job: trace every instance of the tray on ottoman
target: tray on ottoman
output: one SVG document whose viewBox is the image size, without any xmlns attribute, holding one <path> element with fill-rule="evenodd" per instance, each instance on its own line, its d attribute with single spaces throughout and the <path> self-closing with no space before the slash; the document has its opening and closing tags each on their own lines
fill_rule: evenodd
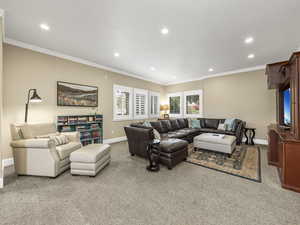
<svg viewBox="0 0 300 225">
<path fill-rule="evenodd" d="M 230 154 L 232 153 L 236 146 L 236 137 L 234 136 L 227 135 L 223 135 L 211 133 L 204 133 L 194 137 L 194 148 L 196 148 L 210 150 L 223 153 Z"/>
<path fill-rule="evenodd" d="M 80 149 L 71 153 L 70 157 L 71 165 L 71 174 L 74 175 L 79 175 L 96 176 L 99 171 L 107 165 L 110 161 L 110 145 L 106 144 L 93 144 L 82 147 L 81 149 Z"/>
</svg>

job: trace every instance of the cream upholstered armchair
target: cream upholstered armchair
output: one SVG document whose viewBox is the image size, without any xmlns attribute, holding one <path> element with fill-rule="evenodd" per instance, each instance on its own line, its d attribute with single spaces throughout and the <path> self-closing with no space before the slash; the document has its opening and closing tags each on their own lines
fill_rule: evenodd
<svg viewBox="0 0 300 225">
<path fill-rule="evenodd" d="M 19 175 L 29 175 L 40 176 L 55 177 L 71 167 L 69 158 L 71 153 L 81 147 L 80 137 L 78 132 L 71 132 L 63 133 L 67 138 L 67 143 L 61 145 L 57 145 L 55 140 L 51 137 L 46 135 L 57 135 L 55 123 L 26 124 L 12 124 L 11 129 L 12 139 L 11 146 L 13 149 L 13 153 L 16 173 Z"/>
</svg>

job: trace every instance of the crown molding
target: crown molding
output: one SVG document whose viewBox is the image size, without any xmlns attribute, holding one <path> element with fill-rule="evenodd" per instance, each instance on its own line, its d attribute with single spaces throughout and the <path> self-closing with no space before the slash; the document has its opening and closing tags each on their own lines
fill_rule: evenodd
<svg viewBox="0 0 300 225">
<path fill-rule="evenodd" d="M 165 86 L 166 86 L 185 83 L 195 81 L 203 80 L 211 78 L 225 76 L 230 75 L 247 72 L 255 71 L 265 69 L 265 65 L 263 65 L 247 68 L 236 70 L 230 71 L 214 74 L 208 75 L 193 79 L 190 79 L 165 83 L 148 79 L 138 75 L 129 73 L 124 71 L 101 65 L 81 58 L 75 57 L 61 53 L 59 52 L 33 45 L 23 42 L 9 38 L 4 38 L 4 43 L 30 50 L 41 53 L 53 56 L 89 66 L 105 70 L 123 75 L 150 82 Z M 0 10 L 0 17 L 1 15 L 4 19 L 4 10 Z"/>
<path fill-rule="evenodd" d="M 164 84 L 158 81 L 154 81 L 135 74 L 133 74 L 120 70 L 98 64 L 81 58 L 75 57 L 55 51 L 30 44 L 20 41 L 9 38 L 4 38 L 4 43 L 30 50 L 48 55 L 53 56 L 64 59 L 74 62 L 97 68 L 101 69 L 120 74 L 121 75 L 127 76 L 157 84 L 161 85 L 165 85 Z"/>
<path fill-rule="evenodd" d="M 172 85 L 185 83 L 195 81 L 204 80 L 206 79 L 218 77 L 231 75 L 241 73 L 254 71 L 261 70 L 265 69 L 266 65 L 261 65 L 259 66 L 258 66 L 247 68 L 236 70 L 230 71 L 214 74 L 203 76 L 199 78 L 183 80 L 183 81 L 174 82 L 170 82 L 164 85 L 168 86 L 171 85 Z"/>
</svg>

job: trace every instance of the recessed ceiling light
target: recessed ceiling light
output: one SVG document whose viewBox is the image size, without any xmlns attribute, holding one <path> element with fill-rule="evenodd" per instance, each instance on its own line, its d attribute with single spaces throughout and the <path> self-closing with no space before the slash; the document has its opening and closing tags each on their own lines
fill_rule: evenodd
<svg viewBox="0 0 300 225">
<path fill-rule="evenodd" d="M 169 33 L 169 32 L 168 28 L 165 27 L 161 29 L 161 34 L 165 35 Z"/>
<path fill-rule="evenodd" d="M 115 57 L 119 57 L 121 55 L 117 52 L 115 52 L 114 55 Z"/>
<path fill-rule="evenodd" d="M 152 71 L 156 71 L 156 68 L 154 67 L 150 67 L 151 72 Z"/>
<path fill-rule="evenodd" d="M 44 30 L 49 31 L 50 29 L 49 25 L 48 25 L 44 23 L 42 24 L 40 24 L 40 28 Z"/>
<path fill-rule="evenodd" d="M 173 80 L 174 79 L 178 78 L 176 76 L 172 76 Z"/>
<path fill-rule="evenodd" d="M 252 59 L 256 56 L 253 54 L 249 54 L 248 57 L 250 59 Z"/>
<path fill-rule="evenodd" d="M 244 42 L 247 44 L 253 43 L 254 39 L 253 37 L 249 37 L 247 38 L 246 38 Z"/>
<path fill-rule="evenodd" d="M 213 72 L 214 70 L 215 69 L 211 68 L 210 67 L 209 72 Z"/>
</svg>

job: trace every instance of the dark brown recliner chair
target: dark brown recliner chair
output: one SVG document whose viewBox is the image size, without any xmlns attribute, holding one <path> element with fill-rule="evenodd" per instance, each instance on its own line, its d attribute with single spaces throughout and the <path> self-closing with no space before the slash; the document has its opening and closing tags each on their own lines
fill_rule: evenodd
<svg viewBox="0 0 300 225">
<path fill-rule="evenodd" d="M 160 163 L 167 166 L 169 170 L 171 169 L 176 165 L 186 159 L 188 155 L 188 141 L 173 138 L 167 139 L 162 139 L 159 146 L 160 152 Z M 127 138 L 128 139 L 129 151 L 132 156 L 137 155 L 144 158 L 147 158 L 147 146 L 154 137 L 153 132 L 153 128 L 146 127 L 139 124 L 131 124 L 133 125 L 124 127 Z M 157 150 L 153 152 L 157 155 Z"/>
</svg>

